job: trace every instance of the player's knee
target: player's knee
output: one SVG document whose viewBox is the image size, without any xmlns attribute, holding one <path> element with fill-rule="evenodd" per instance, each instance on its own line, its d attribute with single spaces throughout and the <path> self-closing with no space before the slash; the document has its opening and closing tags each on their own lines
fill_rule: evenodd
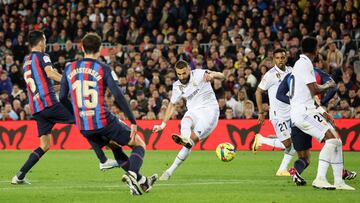
<svg viewBox="0 0 360 203">
<path fill-rule="evenodd" d="M 285 147 L 285 148 L 290 149 L 292 148 L 292 143 L 290 139 L 286 139 L 288 140 L 282 141 L 282 142 Z"/>
<path fill-rule="evenodd" d="M 134 140 L 134 146 L 140 146 L 144 148 L 145 150 L 146 148 L 146 144 L 145 143 L 139 135 L 136 135 L 135 139 Z"/>
<path fill-rule="evenodd" d="M 45 142 L 47 143 L 42 143 L 40 144 L 40 148 L 45 152 L 47 152 L 50 148 L 50 143 Z"/>
</svg>

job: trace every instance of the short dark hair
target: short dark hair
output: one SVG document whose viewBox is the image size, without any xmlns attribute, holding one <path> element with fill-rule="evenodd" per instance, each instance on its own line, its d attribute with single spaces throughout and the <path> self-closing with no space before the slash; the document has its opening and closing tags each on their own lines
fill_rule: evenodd
<svg viewBox="0 0 360 203">
<path fill-rule="evenodd" d="M 100 51 L 101 42 L 101 38 L 98 34 L 94 33 L 87 33 L 82 39 L 82 45 L 84 49 L 84 52 L 88 54 L 94 54 Z"/>
<path fill-rule="evenodd" d="M 278 48 L 273 51 L 273 56 L 278 53 L 286 53 L 286 50 L 283 48 Z"/>
<path fill-rule="evenodd" d="M 44 33 L 41 31 L 34 30 L 29 33 L 28 40 L 29 44 L 31 48 L 37 46 L 40 41 L 44 40 Z"/>
<path fill-rule="evenodd" d="M 187 62 L 183 60 L 178 60 L 180 61 L 177 61 L 175 65 L 175 69 L 180 69 L 187 68 L 188 67 L 188 63 Z"/>
<path fill-rule="evenodd" d="M 305 53 L 315 53 L 315 52 L 317 48 L 317 42 L 316 38 L 312 37 L 307 37 L 303 39 L 301 43 L 302 52 Z"/>
</svg>

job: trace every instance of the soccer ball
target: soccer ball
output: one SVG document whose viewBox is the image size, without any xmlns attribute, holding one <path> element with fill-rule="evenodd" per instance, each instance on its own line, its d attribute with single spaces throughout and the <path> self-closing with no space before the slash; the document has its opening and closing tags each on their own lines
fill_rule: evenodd
<svg viewBox="0 0 360 203">
<path fill-rule="evenodd" d="M 232 144 L 228 143 L 222 143 L 218 145 L 216 149 L 216 154 L 217 156 L 221 161 L 228 162 L 234 159 L 235 155 L 236 155 L 235 151 L 235 147 Z"/>
</svg>

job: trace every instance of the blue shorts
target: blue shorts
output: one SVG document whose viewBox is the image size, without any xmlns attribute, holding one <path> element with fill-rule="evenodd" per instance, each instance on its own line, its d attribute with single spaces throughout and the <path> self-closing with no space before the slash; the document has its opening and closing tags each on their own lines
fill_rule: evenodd
<svg viewBox="0 0 360 203">
<path fill-rule="evenodd" d="M 109 142 L 110 140 L 114 141 L 120 145 L 124 146 L 128 144 L 130 140 L 131 129 L 125 124 L 121 122 L 120 123 L 118 119 L 116 119 L 107 126 L 103 128 L 94 130 L 84 130 L 80 131 L 84 137 L 93 142 L 97 144 L 101 147 L 106 146 Z"/>
<path fill-rule="evenodd" d="M 295 150 L 298 151 L 303 151 L 308 150 L 312 148 L 312 136 L 309 135 L 305 133 L 295 126 L 292 126 L 291 129 L 291 137 L 293 144 Z"/>
<path fill-rule="evenodd" d="M 33 116 L 37 123 L 38 132 L 38 136 L 41 137 L 42 135 L 46 135 L 50 134 L 53 127 L 56 123 L 59 123 L 72 124 L 75 122 L 73 114 L 69 112 L 67 108 L 60 103 L 57 103 L 52 106 L 41 111 L 33 115 Z"/>
</svg>

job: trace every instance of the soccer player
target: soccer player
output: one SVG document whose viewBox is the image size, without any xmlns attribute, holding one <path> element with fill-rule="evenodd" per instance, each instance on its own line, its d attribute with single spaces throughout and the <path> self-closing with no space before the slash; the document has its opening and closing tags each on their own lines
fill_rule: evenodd
<svg viewBox="0 0 360 203">
<path fill-rule="evenodd" d="M 305 185 L 306 183 L 305 179 L 301 175 L 303 171 L 307 168 L 310 163 L 310 150 L 312 146 L 312 137 L 309 135 L 303 132 L 298 128 L 296 126 L 292 126 L 291 132 L 291 136 L 294 147 L 298 155 L 298 159 L 294 163 L 294 167 L 289 170 L 293 180 L 297 185 Z M 287 95 L 289 90 L 288 84 L 291 73 L 288 73 L 283 80 L 279 86 L 276 98 L 282 102 L 290 104 L 290 101 Z M 324 72 L 320 69 L 314 67 L 315 73 L 315 77 L 318 84 L 324 84 L 329 81 L 332 80 L 331 76 Z M 329 89 L 319 102 L 319 104 L 326 104 L 335 94 L 338 88 L 334 87 Z M 344 169 L 343 172 L 342 178 L 349 180 L 354 179 L 357 175 L 356 171 L 351 171 Z M 322 114 L 327 117 L 326 111 Z M 317 108 L 323 108 L 318 106 Z"/>
<path fill-rule="evenodd" d="M 51 143 L 50 134 L 53 126 L 57 123 L 69 123 L 74 122 L 73 116 L 71 114 L 58 100 L 55 94 L 54 88 L 52 80 L 60 82 L 61 78 L 61 75 L 53 69 L 50 57 L 45 53 L 46 45 L 46 40 L 43 32 L 37 31 L 33 31 L 29 33 L 29 44 L 31 49 L 31 53 L 25 57 L 23 66 L 24 78 L 26 82 L 30 108 L 32 114 L 37 123 L 37 126 L 40 139 L 40 146 L 31 153 L 28 159 L 18 172 L 12 179 L 11 184 L 31 184 L 25 177 L 27 173 L 50 148 Z"/>
<path fill-rule="evenodd" d="M 270 107 L 269 113 L 271 122 L 276 133 L 276 138 L 272 138 L 264 137 L 258 133 L 255 137 L 252 147 L 253 151 L 257 151 L 262 144 L 284 149 L 284 156 L 279 168 L 277 172 L 276 171 L 276 176 L 290 176 L 287 167 L 292 158 L 295 153 L 291 140 L 290 113 L 290 105 L 282 102 L 276 99 L 276 95 L 279 85 L 287 73 L 291 72 L 292 68 L 285 65 L 287 61 L 286 49 L 279 48 L 273 51 L 273 58 L 275 66 L 268 71 L 264 76 L 258 86 L 256 92 L 256 98 L 257 106 L 259 111 L 258 122 L 261 126 L 263 123 L 265 118 L 262 106 L 262 95 L 264 91 L 268 91 Z"/>
<path fill-rule="evenodd" d="M 11 184 L 29 184 L 31 183 L 24 177 L 27 173 L 51 147 L 50 134 L 55 123 L 74 123 L 74 117 L 70 111 L 65 107 L 69 106 L 68 100 L 61 104 L 56 97 L 52 80 L 60 82 L 61 78 L 60 74 L 54 70 L 49 56 L 45 53 L 46 45 L 46 39 L 42 31 L 33 31 L 29 33 L 29 44 L 31 49 L 31 53 L 25 57 L 24 64 L 23 63 L 24 76 L 27 86 L 27 90 L 29 97 L 30 110 L 37 123 L 38 131 L 40 139 L 40 146 L 31 153 L 28 159 L 18 172 L 12 179 Z M 118 165 L 116 161 L 111 159 L 107 159 L 103 151 L 95 145 L 94 150 L 98 155 L 100 162 L 100 169 L 104 170 L 116 167 Z"/>
<path fill-rule="evenodd" d="M 322 85 L 317 85 L 315 76 L 313 64 L 312 62 L 317 54 L 317 40 L 311 36 L 303 39 L 301 44 L 302 52 L 299 59 L 296 62 L 289 80 L 290 105 L 291 107 L 290 113 L 292 123 L 303 132 L 316 138 L 320 142 L 325 140 L 325 144 L 321 150 L 319 156 L 319 161 L 317 175 L 312 184 L 313 187 L 323 189 L 332 189 L 355 190 L 354 188 L 346 184 L 342 178 L 343 166 L 342 144 L 335 129 L 326 119 L 323 115 L 323 112 L 316 108 L 314 96 L 325 91 L 337 85 L 332 80 Z M 334 185 L 331 184 L 327 181 L 326 176 L 329 165 L 333 167 Z"/>
<path fill-rule="evenodd" d="M 183 97 L 186 101 L 187 111 L 181 121 L 181 135 L 173 134 L 172 138 L 177 144 L 184 145 L 176 157 L 173 164 L 165 171 L 159 179 L 162 180 L 168 180 L 174 172 L 189 155 L 193 146 L 198 142 L 208 137 L 211 132 L 213 131 L 217 124 L 219 115 L 219 106 L 210 82 L 214 79 L 219 79 L 223 81 L 224 77 L 223 73 L 200 69 L 192 70 L 187 62 L 183 60 L 179 60 L 175 65 L 175 69 L 178 79 L 173 85 L 173 90 L 170 102 L 161 125 L 155 125 L 153 128 L 153 132 L 157 132 L 163 130 L 165 127 L 167 122 L 173 114 L 175 110 L 175 103 Z"/>
<path fill-rule="evenodd" d="M 128 185 L 132 195 L 142 195 L 141 189 L 145 192 L 149 192 L 157 178 L 156 174 L 150 177 L 141 176 L 140 171 L 145 153 L 145 143 L 137 133 L 137 128 L 136 121 L 124 96 L 120 90 L 117 77 L 114 71 L 108 66 L 96 60 L 100 55 L 101 39 L 96 33 L 87 33 L 82 40 L 82 50 L 84 53 L 84 58 L 80 60 L 73 62 L 66 67 L 61 81 L 60 96 L 60 101 L 66 100 L 70 90 L 71 99 L 75 117 L 76 124 L 82 135 L 92 143 L 101 147 L 112 143 L 112 150 L 116 160 L 119 164 L 127 173 L 123 175 L 122 181 Z M 109 88 L 116 101 L 130 120 L 131 124 L 130 128 L 124 123 L 119 121 L 108 109 L 105 103 L 105 93 L 107 88 Z M 120 148 L 115 145 L 128 146 L 132 148 L 132 152 L 129 158 Z"/>
</svg>

